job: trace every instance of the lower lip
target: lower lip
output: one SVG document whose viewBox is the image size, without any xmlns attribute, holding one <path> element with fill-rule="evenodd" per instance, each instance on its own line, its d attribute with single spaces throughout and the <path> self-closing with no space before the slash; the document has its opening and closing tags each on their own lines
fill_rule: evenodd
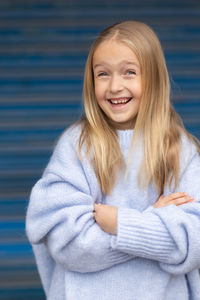
<svg viewBox="0 0 200 300">
<path fill-rule="evenodd" d="M 132 100 L 132 99 L 127 102 L 127 103 L 113 104 L 109 101 L 108 101 L 113 109 L 117 110 L 121 110 L 127 106 Z"/>
</svg>

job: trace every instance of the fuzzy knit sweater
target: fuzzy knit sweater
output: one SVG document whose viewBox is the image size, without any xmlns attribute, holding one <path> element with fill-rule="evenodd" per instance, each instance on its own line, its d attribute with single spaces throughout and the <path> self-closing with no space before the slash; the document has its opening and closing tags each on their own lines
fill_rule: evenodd
<svg viewBox="0 0 200 300">
<path fill-rule="evenodd" d="M 186 137 L 182 137 L 182 151 L 180 157 L 180 179 L 177 191 L 186 192 L 195 198 L 195 202 L 177 206 L 172 204 L 161 208 L 154 208 L 153 204 L 159 199 L 156 189 L 153 184 L 144 189 L 138 187 L 137 177 L 144 149 L 139 144 L 134 149 L 128 176 L 125 181 L 123 174 L 119 174 L 112 194 L 108 196 L 103 194 L 98 183 L 95 173 L 85 154 L 80 162 L 77 147 L 80 131 L 80 124 L 66 130 L 58 141 L 53 154 L 40 180 L 33 187 L 27 212 L 26 225 L 27 235 L 32 245 L 42 283 L 48 300 L 200 300 L 200 278 L 198 269 L 200 265 L 200 157 L 194 145 L 190 143 Z M 103 231 L 93 219 L 93 206 L 95 202 L 111 205 L 118 206 L 117 235 L 111 235 Z M 118 131 L 119 140 L 125 160 L 127 161 L 133 130 Z M 166 186 L 164 194 L 169 194 L 176 191 Z"/>
</svg>

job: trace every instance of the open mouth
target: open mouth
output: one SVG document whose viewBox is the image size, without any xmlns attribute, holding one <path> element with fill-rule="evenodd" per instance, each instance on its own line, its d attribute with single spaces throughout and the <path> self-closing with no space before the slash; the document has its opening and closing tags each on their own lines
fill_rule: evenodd
<svg viewBox="0 0 200 300">
<path fill-rule="evenodd" d="M 124 97 L 122 98 L 118 98 L 106 99 L 113 105 L 126 104 L 131 101 L 132 97 Z"/>
</svg>

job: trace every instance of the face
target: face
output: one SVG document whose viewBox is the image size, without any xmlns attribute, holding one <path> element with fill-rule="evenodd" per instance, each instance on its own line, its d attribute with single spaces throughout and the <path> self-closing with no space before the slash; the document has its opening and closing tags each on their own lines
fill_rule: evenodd
<svg viewBox="0 0 200 300">
<path fill-rule="evenodd" d="M 120 42 L 113 40 L 103 42 L 103 43 L 98 46 L 94 53 L 93 60 L 94 83 L 95 87 L 95 93 L 98 104 L 110 120 L 113 125 L 118 129 L 130 129 L 134 127 L 139 107 L 142 94 L 141 83 L 141 73 L 139 61 L 133 51 L 127 46 Z"/>
</svg>

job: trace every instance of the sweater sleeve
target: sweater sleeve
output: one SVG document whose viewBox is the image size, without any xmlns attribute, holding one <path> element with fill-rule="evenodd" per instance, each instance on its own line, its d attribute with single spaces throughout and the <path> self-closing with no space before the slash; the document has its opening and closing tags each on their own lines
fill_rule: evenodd
<svg viewBox="0 0 200 300">
<path fill-rule="evenodd" d="M 200 267 L 200 240 L 199 236 L 200 230 L 200 187 L 199 183 L 200 165 L 200 157 L 198 153 L 195 153 L 181 176 L 179 187 L 176 191 L 186 192 L 195 198 L 195 202 L 186 204 L 181 206 L 170 205 L 162 208 L 154 208 L 148 211 L 140 212 L 134 209 L 124 208 L 118 210 L 118 235 L 112 237 L 111 244 L 113 248 L 137 256 L 158 261 L 162 269 L 173 274 L 185 274 L 192 270 Z"/>
<path fill-rule="evenodd" d="M 83 167 L 74 149 L 74 145 L 68 141 L 64 137 L 57 145 L 49 163 L 42 177 L 32 189 L 30 200 L 27 213 L 26 226 L 27 235 L 31 243 L 35 245 L 44 243 L 53 259 L 58 263 L 63 265 L 66 269 L 79 272 L 92 272 L 105 269 L 133 258 L 131 255 L 112 249 L 110 244 L 111 236 L 100 229 L 93 217 L 93 205 L 96 200 L 95 191 L 94 185 L 92 194 L 90 190 L 91 188 L 88 183 Z"/>
</svg>

